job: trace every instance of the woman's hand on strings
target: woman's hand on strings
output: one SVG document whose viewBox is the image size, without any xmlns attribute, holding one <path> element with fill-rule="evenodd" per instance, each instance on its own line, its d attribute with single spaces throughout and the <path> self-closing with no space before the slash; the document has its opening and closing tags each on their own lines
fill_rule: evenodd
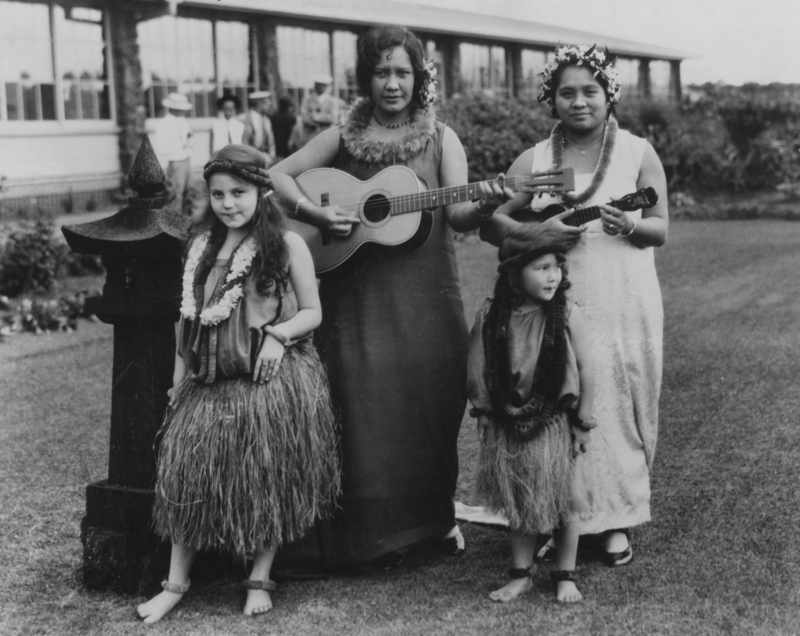
<svg viewBox="0 0 800 636">
<path fill-rule="evenodd" d="M 608 205 L 599 205 L 602 222 L 603 231 L 610 236 L 615 236 L 628 231 L 632 224 L 632 220 L 623 212 Z"/>
<path fill-rule="evenodd" d="M 281 362 L 285 352 L 285 347 L 281 342 L 271 335 L 267 334 L 263 342 L 253 370 L 253 380 L 262 383 L 267 382 L 276 376 Z"/>
<path fill-rule="evenodd" d="M 349 211 L 339 206 L 327 206 L 322 208 L 322 217 L 320 226 L 335 236 L 344 238 L 351 234 L 353 226 L 361 222 L 359 217 L 355 211 Z"/>
<path fill-rule="evenodd" d="M 504 173 L 499 173 L 495 179 L 490 181 L 481 181 L 479 184 L 481 191 L 480 207 L 487 210 L 495 210 L 508 201 L 514 198 L 514 193 L 506 184 L 506 178 Z"/>
</svg>

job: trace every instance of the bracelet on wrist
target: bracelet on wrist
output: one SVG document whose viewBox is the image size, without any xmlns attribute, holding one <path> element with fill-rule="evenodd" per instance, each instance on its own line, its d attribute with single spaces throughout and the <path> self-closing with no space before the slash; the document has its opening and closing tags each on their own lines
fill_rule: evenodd
<svg viewBox="0 0 800 636">
<path fill-rule="evenodd" d="M 620 236 L 625 237 L 629 237 L 634 231 L 636 227 L 636 222 L 634 219 L 630 219 L 632 223 L 630 229 L 626 232 L 620 232 Z"/>
<path fill-rule="evenodd" d="M 294 210 L 294 218 L 296 219 L 300 218 L 298 216 L 300 206 L 303 202 L 308 201 L 308 197 L 303 196 L 302 197 L 298 199 L 295 205 Z"/>
<path fill-rule="evenodd" d="M 270 325 L 265 325 L 267 326 L 262 327 L 262 331 L 267 335 L 271 336 L 283 345 L 284 348 L 288 348 L 292 343 L 291 339 Z"/>
</svg>

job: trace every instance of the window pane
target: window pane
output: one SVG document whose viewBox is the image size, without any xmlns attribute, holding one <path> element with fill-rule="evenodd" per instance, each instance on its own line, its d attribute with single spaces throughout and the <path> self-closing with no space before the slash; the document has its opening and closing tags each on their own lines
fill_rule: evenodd
<svg viewBox="0 0 800 636">
<path fill-rule="evenodd" d="M 103 35 L 103 14 L 100 10 L 83 7 L 72 7 L 69 11 L 57 5 L 54 10 L 57 39 L 57 53 L 63 81 L 63 96 L 66 119 L 96 119 L 109 117 L 107 102 L 108 86 L 105 55 L 106 51 Z M 99 103 L 106 103 L 101 113 Z"/>
<path fill-rule="evenodd" d="M 670 97 L 670 62 L 662 60 L 651 60 L 649 64 L 651 91 L 651 96 L 658 98 L 665 99 Z"/>
<path fill-rule="evenodd" d="M 464 88 L 466 92 L 479 92 L 489 87 L 489 47 L 463 43 L 459 45 L 461 61 L 461 75 Z"/>
<path fill-rule="evenodd" d="M 526 49 L 522 49 L 522 63 L 523 95 L 527 97 L 536 98 L 541 82 L 541 75 L 547 62 L 547 56 L 545 52 Z"/>
<path fill-rule="evenodd" d="M 311 88 L 313 84 L 313 77 L 322 74 L 330 74 L 331 70 L 330 47 L 330 38 L 327 32 L 291 27 L 284 27 L 280 26 L 276 28 L 280 77 L 285 85 L 292 88 Z"/>
<path fill-rule="evenodd" d="M 42 3 L 26 3 L 9 0 L 0 0 L 0 79 L 6 86 L 6 114 L 8 119 L 19 120 L 55 119 L 54 86 L 49 10 L 47 5 Z"/>
<path fill-rule="evenodd" d="M 251 30 L 248 24 L 241 22 L 222 20 L 218 20 L 215 25 L 216 31 L 217 57 L 217 67 L 220 81 L 223 88 L 223 94 L 233 94 L 239 99 L 243 108 L 247 105 L 246 95 L 255 90 L 254 78 L 255 74 L 251 59 L 252 44 L 251 39 Z"/>
<path fill-rule="evenodd" d="M 173 16 L 162 16 L 154 19 L 138 23 L 137 30 L 143 74 L 143 86 L 147 97 L 148 117 L 155 117 L 162 114 L 161 100 L 170 92 L 186 93 L 195 108 L 187 114 L 191 117 L 205 117 L 213 114 L 213 104 L 216 98 L 216 83 L 214 67 L 212 28 L 213 24 L 211 20 Z"/>
<path fill-rule="evenodd" d="M 357 96 L 356 65 L 357 53 L 356 49 L 357 37 L 354 33 L 343 31 L 335 31 L 333 35 L 334 63 L 334 79 L 335 89 L 338 93 L 339 97 L 348 102 L 353 100 Z"/>
<path fill-rule="evenodd" d="M 638 96 L 638 60 L 626 58 L 618 58 L 615 64 L 618 71 L 623 97 L 634 97 Z"/>
</svg>

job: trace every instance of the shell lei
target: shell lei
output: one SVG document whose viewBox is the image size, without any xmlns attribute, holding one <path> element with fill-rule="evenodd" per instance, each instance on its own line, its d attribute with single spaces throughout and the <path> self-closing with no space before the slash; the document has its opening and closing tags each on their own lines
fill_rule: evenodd
<svg viewBox="0 0 800 636">
<path fill-rule="evenodd" d="M 200 324 L 205 325 L 216 325 L 228 318 L 233 310 L 239 303 L 244 294 L 243 287 L 244 280 L 249 273 L 257 251 L 253 237 L 248 237 L 235 248 L 229 272 L 225 280 L 225 290 L 217 304 L 208 307 L 199 314 Z M 193 242 L 186 260 L 183 279 L 181 314 L 190 319 L 194 319 L 197 315 L 193 286 L 197 267 L 210 239 L 210 232 L 204 232 Z"/>
</svg>

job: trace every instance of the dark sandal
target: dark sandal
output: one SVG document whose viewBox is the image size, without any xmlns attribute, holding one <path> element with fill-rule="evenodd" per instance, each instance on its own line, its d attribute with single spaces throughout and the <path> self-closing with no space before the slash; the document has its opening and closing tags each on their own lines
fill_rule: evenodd
<svg viewBox="0 0 800 636">
<path fill-rule="evenodd" d="M 531 572 L 533 566 L 526 568 L 509 568 L 508 573 L 509 578 L 516 579 L 531 578 L 532 575 Z"/>
<path fill-rule="evenodd" d="M 550 578 L 552 582 L 556 583 L 564 581 L 567 581 L 575 583 L 577 579 L 575 570 L 555 570 L 550 572 Z"/>
<path fill-rule="evenodd" d="M 245 579 L 241 583 L 241 587 L 250 590 L 262 590 L 268 592 L 274 592 L 277 586 L 275 582 L 269 579 L 265 581 Z"/>
<path fill-rule="evenodd" d="M 630 538 L 630 530 L 627 528 L 609 530 L 608 532 L 620 532 L 626 535 L 628 546 L 625 550 L 618 552 L 604 552 L 604 563 L 610 567 L 616 567 L 628 564 L 633 560 L 633 555 L 632 546 Z"/>
</svg>

